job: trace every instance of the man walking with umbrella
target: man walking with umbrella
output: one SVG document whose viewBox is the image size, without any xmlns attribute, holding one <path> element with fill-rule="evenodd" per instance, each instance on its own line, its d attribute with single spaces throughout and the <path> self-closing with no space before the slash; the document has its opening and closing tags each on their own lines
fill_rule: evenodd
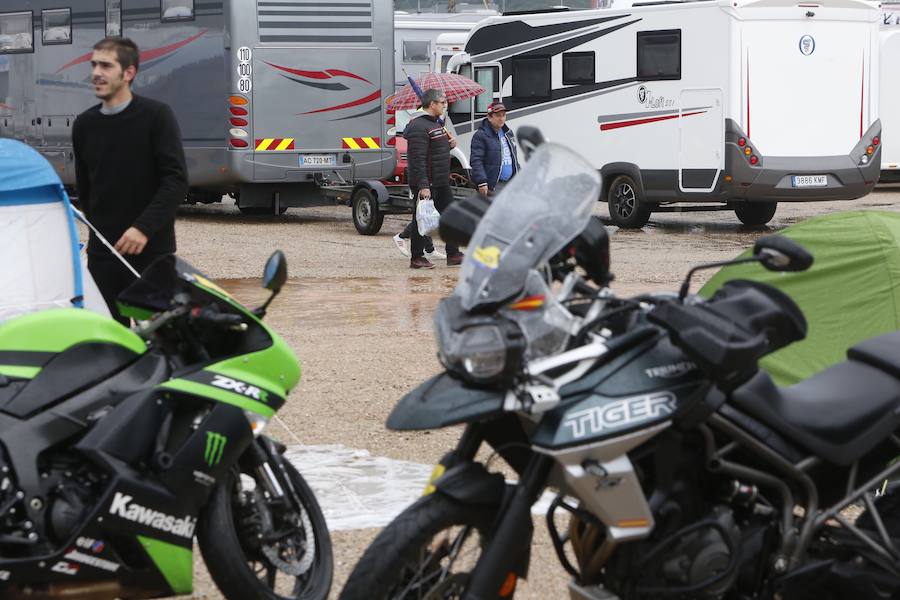
<svg viewBox="0 0 900 600">
<path fill-rule="evenodd" d="M 438 211 L 442 212 L 454 200 L 450 184 L 450 150 L 455 144 L 439 120 L 447 109 L 447 98 L 445 93 L 437 89 L 427 89 L 422 96 L 422 107 L 425 113 L 411 121 L 404 132 L 408 145 L 409 184 L 416 201 L 428 199 L 432 199 Z M 424 255 L 425 240 L 419 233 L 417 227 L 413 227 L 411 234 L 411 251 L 410 268 L 419 269 L 430 269 L 435 267 Z M 446 248 L 447 266 L 457 266 L 461 264 L 463 256 L 457 247 L 448 244 Z"/>
</svg>

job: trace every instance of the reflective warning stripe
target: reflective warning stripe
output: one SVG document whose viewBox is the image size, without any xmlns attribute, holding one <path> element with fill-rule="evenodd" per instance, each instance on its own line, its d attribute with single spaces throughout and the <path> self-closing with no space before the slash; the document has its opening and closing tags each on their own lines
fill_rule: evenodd
<svg viewBox="0 0 900 600">
<path fill-rule="evenodd" d="M 295 138 L 265 138 L 256 140 L 255 149 L 258 151 L 274 151 L 295 150 Z"/>
<path fill-rule="evenodd" d="M 348 137 L 346 138 L 342 138 L 342 147 L 352 149 L 380 149 L 380 137 Z"/>
</svg>

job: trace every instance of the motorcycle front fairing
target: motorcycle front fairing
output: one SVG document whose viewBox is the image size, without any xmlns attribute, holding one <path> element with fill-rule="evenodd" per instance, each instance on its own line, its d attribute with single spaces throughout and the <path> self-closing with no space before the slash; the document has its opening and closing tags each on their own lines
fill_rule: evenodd
<svg viewBox="0 0 900 600">
<path fill-rule="evenodd" d="M 387 421 L 387 428 L 393 430 L 424 430 L 441 428 L 461 423 L 494 418 L 502 413 L 506 393 L 501 390 L 471 386 L 445 372 L 428 379 L 403 397 L 391 413 Z"/>
</svg>

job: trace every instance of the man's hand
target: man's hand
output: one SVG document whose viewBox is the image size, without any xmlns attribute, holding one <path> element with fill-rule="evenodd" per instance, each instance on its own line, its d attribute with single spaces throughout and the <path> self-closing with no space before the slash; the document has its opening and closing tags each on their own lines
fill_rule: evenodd
<svg viewBox="0 0 900 600">
<path fill-rule="evenodd" d="M 445 128 L 444 128 L 449 140 L 449 145 L 450 149 L 454 149 L 457 145 L 457 141 L 455 137 Z"/>
<path fill-rule="evenodd" d="M 424 188 L 420 190 L 418 195 L 420 199 L 429 199 L 431 196 L 430 189 L 428 188 Z"/>
<path fill-rule="evenodd" d="M 124 233 L 114 246 L 117 251 L 125 255 L 136 255 L 141 253 L 144 249 L 148 241 L 148 237 L 138 229 L 134 227 L 130 227 Z"/>
<path fill-rule="evenodd" d="M 483 183 L 478 185 L 478 192 L 483 196 L 488 196 L 488 187 L 487 183 Z"/>
</svg>

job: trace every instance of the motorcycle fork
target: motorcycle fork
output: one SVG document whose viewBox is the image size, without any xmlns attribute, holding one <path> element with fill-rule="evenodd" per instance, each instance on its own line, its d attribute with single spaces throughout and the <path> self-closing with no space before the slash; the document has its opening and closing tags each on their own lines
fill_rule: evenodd
<svg viewBox="0 0 900 600">
<path fill-rule="evenodd" d="M 494 600 L 509 595 L 514 591 L 515 575 L 524 572 L 528 565 L 521 565 L 523 556 L 528 556 L 533 530 L 531 508 L 545 488 L 549 473 L 554 463 L 553 458 L 542 454 L 534 454 L 523 472 L 519 482 L 505 500 L 498 513 L 501 517 L 495 526 L 492 537 L 482 554 L 472 573 L 464 600 Z"/>
<path fill-rule="evenodd" d="M 260 436 L 249 446 L 246 454 L 249 460 L 249 464 L 256 473 L 266 491 L 275 502 L 282 502 L 286 501 L 296 510 L 303 510 L 293 485 L 283 467 L 283 459 L 274 442 L 265 436 Z"/>
</svg>

